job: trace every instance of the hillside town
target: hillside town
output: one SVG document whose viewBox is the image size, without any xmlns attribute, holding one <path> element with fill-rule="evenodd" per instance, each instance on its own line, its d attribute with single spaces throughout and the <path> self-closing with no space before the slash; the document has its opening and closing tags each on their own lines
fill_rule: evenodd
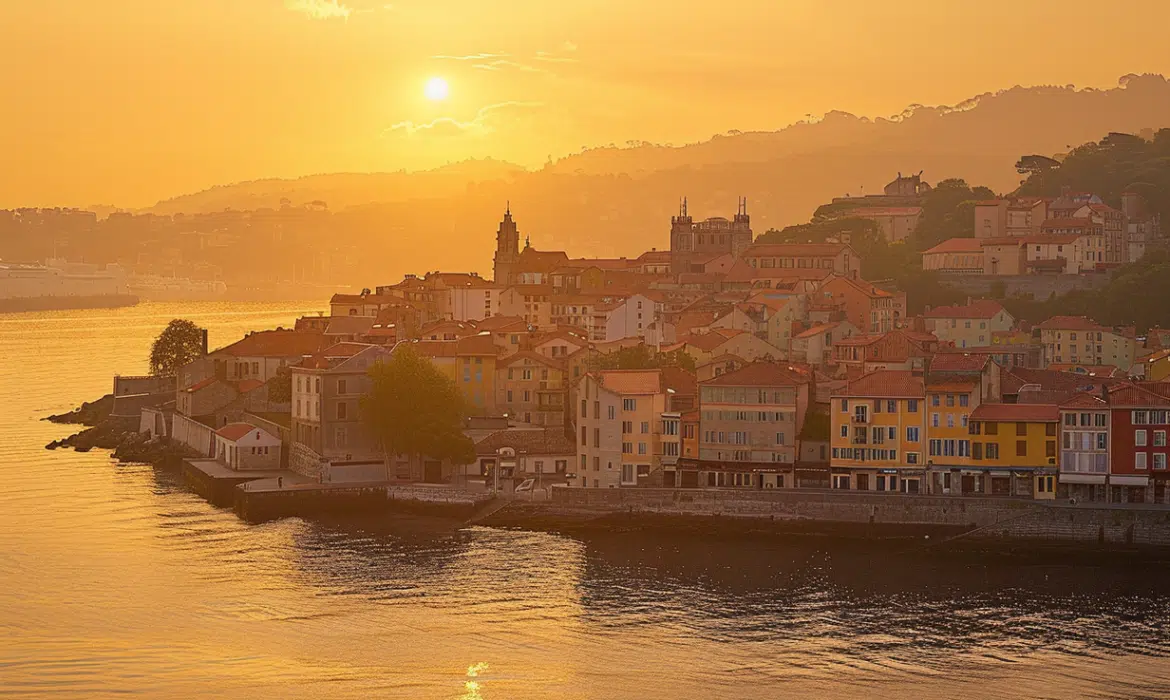
<svg viewBox="0 0 1170 700">
<path fill-rule="evenodd" d="M 663 230 L 663 245 L 633 258 L 574 258 L 569 251 L 541 249 L 507 206 L 497 229 L 492 275 L 433 271 L 330 299 L 329 312 L 300 318 L 293 328 L 256 331 L 181 368 L 176 377 L 118 377 L 114 386 L 120 412 L 141 411 L 141 431 L 170 438 L 233 471 L 281 469 L 305 482 L 431 484 L 478 491 L 570 489 L 804 489 L 1170 505 L 1170 330 L 1108 327 L 1082 316 L 1055 316 L 1034 325 L 1015 318 L 999 300 L 973 297 L 960 304 L 936 306 L 918 299 L 922 313 L 910 314 L 907 294 L 888 281 L 867 280 L 865 262 L 847 240 L 806 243 L 757 243 L 745 198 L 731 216 L 693 217 L 685 198 Z M 923 267 L 948 274 L 994 276 L 1034 284 L 1059 276 L 1104 274 L 1162 244 L 1160 222 L 1134 194 L 1116 211 L 1092 194 L 1067 192 L 1060 198 L 978 202 L 974 238 L 947 241 L 923 254 Z M 370 388 L 369 369 L 409 346 L 456 384 L 469 408 L 464 432 L 476 445 L 471 463 L 384 454 L 363 416 L 361 398 Z M 899 176 L 879 195 L 839 202 L 851 216 L 870 217 L 893 243 L 917 226 L 916 198 L 929 188 L 918 176 Z"/>
</svg>

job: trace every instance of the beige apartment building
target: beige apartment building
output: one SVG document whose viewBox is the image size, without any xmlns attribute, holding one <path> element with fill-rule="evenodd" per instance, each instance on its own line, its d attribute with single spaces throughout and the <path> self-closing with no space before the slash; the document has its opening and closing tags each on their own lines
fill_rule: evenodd
<svg viewBox="0 0 1170 700">
<path fill-rule="evenodd" d="M 661 466 L 660 445 L 663 415 L 667 410 L 667 394 L 661 370 L 606 370 L 584 376 L 578 386 L 577 427 L 577 450 L 578 458 L 576 486 L 591 488 L 614 488 L 649 483 L 651 473 Z"/>
</svg>

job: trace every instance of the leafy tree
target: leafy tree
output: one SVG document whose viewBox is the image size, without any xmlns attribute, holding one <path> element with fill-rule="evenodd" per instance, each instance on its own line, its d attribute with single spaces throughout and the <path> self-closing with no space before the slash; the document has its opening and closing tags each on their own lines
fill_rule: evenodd
<svg viewBox="0 0 1170 700">
<path fill-rule="evenodd" d="M 1015 166 L 1019 174 L 1032 176 L 1045 173 L 1060 166 L 1060 162 L 1052 158 L 1040 155 L 1028 155 L 1021 157 Z"/>
<path fill-rule="evenodd" d="M 963 179 L 948 179 L 940 182 L 922 198 L 923 213 L 916 231 L 911 237 L 910 243 L 919 251 L 926 250 L 950 238 L 974 236 L 974 208 L 977 201 L 995 198 L 995 193 L 988 188 L 980 186 L 972 188 Z"/>
<path fill-rule="evenodd" d="M 600 355 L 592 359 L 589 364 L 592 370 L 628 369 L 659 369 L 665 367 L 678 367 L 693 373 L 695 372 L 695 361 L 691 356 L 681 349 L 666 353 L 656 353 L 649 347 L 645 345 L 639 345 L 626 348 L 621 348 L 613 352 Z"/>
<path fill-rule="evenodd" d="M 183 366 L 203 355 L 203 330 L 188 320 L 176 319 L 171 321 L 153 342 L 149 360 L 151 374 L 162 376 L 174 375 Z"/>
<path fill-rule="evenodd" d="M 462 432 L 467 406 L 461 393 L 453 381 L 444 375 L 409 345 L 400 345 L 386 362 L 375 364 L 369 372 L 373 382 L 370 392 L 361 398 L 362 417 L 388 453 L 443 460 L 448 459 L 457 464 L 468 464 L 475 460 L 474 444 Z"/>
<path fill-rule="evenodd" d="M 292 391 L 291 370 L 286 366 L 277 368 L 275 377 L 268 383 L 268 400 L 275 403 L 287 403 L 291 401 L 292 397 Z"/>
</svg>

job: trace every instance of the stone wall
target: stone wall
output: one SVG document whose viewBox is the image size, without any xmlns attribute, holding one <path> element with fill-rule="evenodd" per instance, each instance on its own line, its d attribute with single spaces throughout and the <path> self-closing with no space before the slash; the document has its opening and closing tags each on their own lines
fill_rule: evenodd
<svg viewBox="0 0 1170 700">
<path fill-rule="evenodd" d="M 179 413 L 175 413 L 172 418 L 172 439 L 191 448 L 206 457 L 214 457 L 214 431 L 209 427 Z"/>
<path fill-rule="evenodd" d="M 144 394 L 156 394 L 167 393 L 173 395 L 176 389 L 176 378 L 172 376 L 123 376 L 115 375 L 114 380 L 113 395 L 118 396 Z"/>
<path fill-rule="evenodd" d="M 312 479 L 319 480 L 323 472 L 328 466 L 328 461 L 318 453 L 302 443 L 293 443 L 289 449 L 288 467 L 291 471 Z"/>
<path fill-rule="evenodd" d="M 1107 285 L 1110 276 L 1102 274 L 1072 275 L 967 275 L 948 277 L 943 277 L 941 281 L 947 286 L 958 289 L 974 297 L 988 297 L 993 287 L 998 283 L 1004 284 L 1006 296 L 1020 295 L 1027 296 L 1040 300 L 1044 300 L 1054 293 L 1059 296 L 1078 289 L 1098 289 Z"/>
</svg>

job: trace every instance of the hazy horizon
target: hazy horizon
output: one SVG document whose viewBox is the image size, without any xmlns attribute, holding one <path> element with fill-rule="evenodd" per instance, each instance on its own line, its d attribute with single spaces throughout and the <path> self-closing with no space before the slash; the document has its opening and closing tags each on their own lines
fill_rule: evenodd
<svg viewBox="0 0 1170 700">
<path fill-rule="evenodd" d="M 426 170 L 467 159 L 489 157 L 532 168 L 590 147 L 639 141 L 667 144 L 696 143 L 728 131 L 775 131 L 814 115 L 840 111 L 873 118 L 895 115 L 912 105 L 950 105 L 1020 84 L 1112 88 L 1123 74 L 1170 73 L 1170 57 L 1158 42 L 1158 29 L 1170 20 L 1170 6 L 1150 0 L 1117 3 L 1108 9 L 1077 0 L 1054 12 L 1047 3 L 993 0 L 972 11 L 917 0 L 889 8 L 848 0 L 835 4 L 746 0 L 683 9 L 661 3 L 569 3 L 556 6 L 529 0 L 481 5 L 466 1 L 264 0 L 233 2 L 48 0 L 0 7 L 0 59 L 22 69 L 0 76 L 0 87 L 20 100 L 0 117 L 0 144 L 10 165 L 0 177 L 1 206 L 111 206 L 138 208 L 217 185 L 319 174 Z M 1067 26 L 1069 18 L 1094 24 L 1089 37 L 1108 51 L 1055 51 L 1043 26 Z M 444 80 L 443 90 L 427 90 L 435 78 Z"/>
</svg>

